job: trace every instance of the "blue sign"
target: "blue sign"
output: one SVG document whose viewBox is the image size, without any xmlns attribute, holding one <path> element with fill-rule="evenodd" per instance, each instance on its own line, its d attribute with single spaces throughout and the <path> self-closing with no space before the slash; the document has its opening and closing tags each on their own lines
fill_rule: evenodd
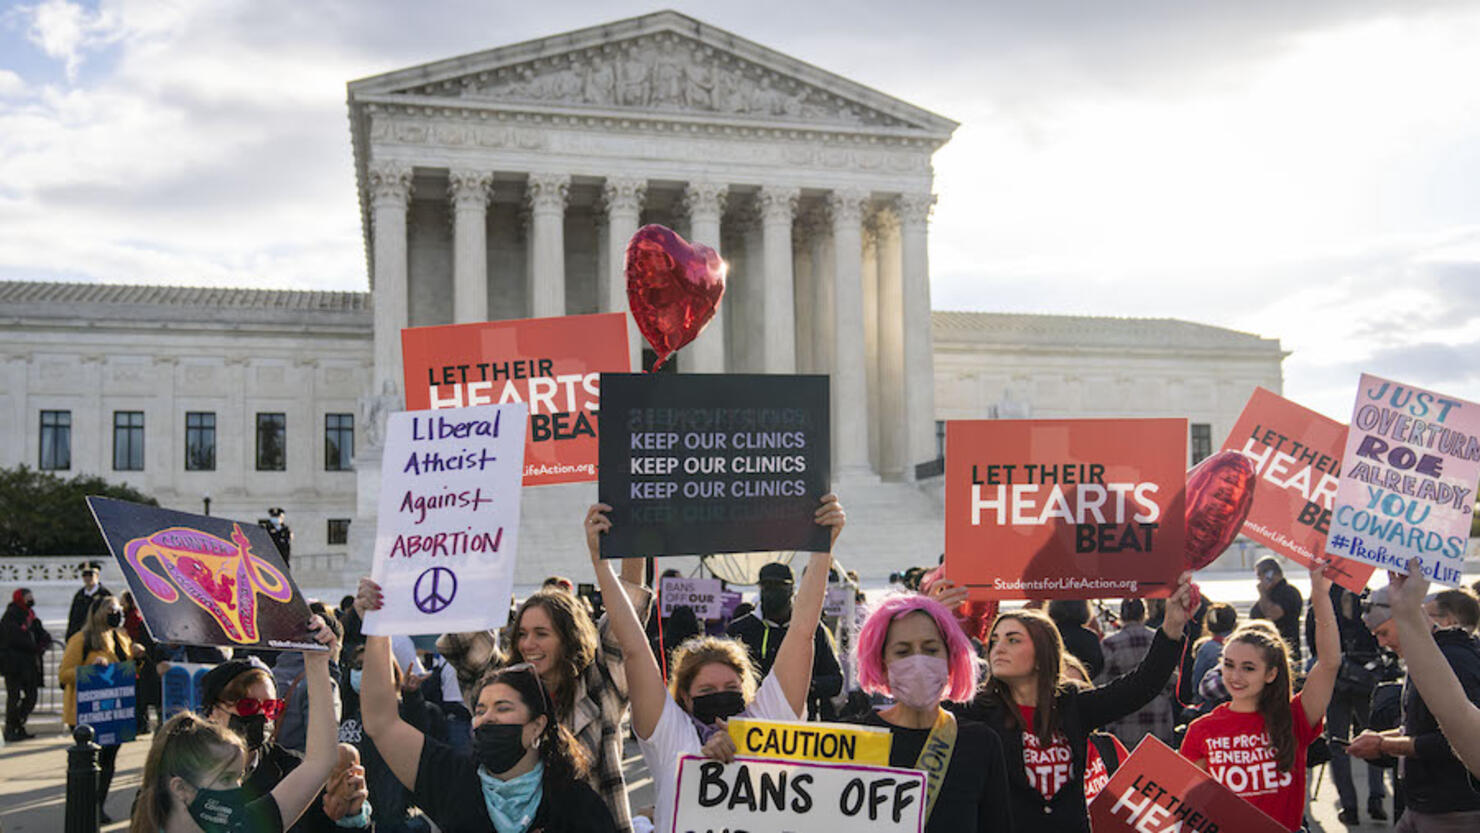
<svg viewBox="0 0 1480 833">
<path fill-rule="evenodd" d="M 164 720 L 168 719 L 176 714 L 187 710 L 199 712 L 202 704 L 201 689 L 203 678 L 214 666 L 209 664 L 189 663 L 172 663 L 161 677 L 161 704 Z"/>
<path fill-rule="evenodd" d="M 76 704 L 78 725 L 90 725 L 95 733 L 94 742 L 104 747 L 134 740 L 136 733 L 135 693 L 136 675 L 134 662 L 79 666 L 76 675 Z"/>
</svg>

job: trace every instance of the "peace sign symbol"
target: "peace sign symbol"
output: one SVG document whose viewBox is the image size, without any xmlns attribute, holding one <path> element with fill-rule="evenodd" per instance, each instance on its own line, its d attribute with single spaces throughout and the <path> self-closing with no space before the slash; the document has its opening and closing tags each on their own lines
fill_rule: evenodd
<svg viewBox="0 0 1480 833">
<path fill-rule="evenodd" d="M 416 580 L 413 591 L 413 600 L 418 609 L 425 613 L 434 614 L 448 607 L 457 593 L 457 578 L 453 571 L 445 567 L 432 567 L 421 574 Z"/>
</svg>

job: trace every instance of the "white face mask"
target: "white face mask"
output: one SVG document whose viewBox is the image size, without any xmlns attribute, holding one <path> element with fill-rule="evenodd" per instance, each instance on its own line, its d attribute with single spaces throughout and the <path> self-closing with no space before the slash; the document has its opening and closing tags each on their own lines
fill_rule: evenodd
<svg viewBox="0 0 1480 833">
<path fill-rule="evenodd" d="M 938 706 L 949 681 L 949 664 L 945 658 L 918 653 L 891 661 L 886 668 L 891 696 L 899 703 L 918 710 L 924 710 Z"/>
</svg>

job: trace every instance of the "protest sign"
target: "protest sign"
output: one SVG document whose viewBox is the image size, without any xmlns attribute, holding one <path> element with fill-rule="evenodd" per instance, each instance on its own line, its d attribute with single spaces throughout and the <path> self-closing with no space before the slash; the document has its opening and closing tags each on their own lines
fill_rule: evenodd
<svg viewBox="0 0 1480 833">
<path fill-rule="evenodd" d="M 197 515 L 90 495 L 86 501 L 112 553 L 122 569 L 152 638 L 159 642 L 264 649 L 329 650 L 314 640 L 307 627 L 311 612 L 267 531 L 254 523 L 241 523 L 226 518 Z"/>
<path fill-rule="evenodd" d="M 672 615 L 673 607 L 684 606 L 690 607 L 700 621 L 719 618 L 721 614 L 722 598 L 721 600 L 722 584 L 720 579 L 668 577 L 660 580 L 660 597 L 662 601 L 662 616 L 667 617 Z"/>
<path fill-rule="evenodd" d="M 856 593 L 855 589 L 848 585 L 829 585 L 824 598 L 823 615 L 834 617 L 843 616 L 851 611 Z"/>
<path fill-rule="evenodd" d="M 1241 533 L 1308 568 L 1319 560 L 1326 561 L 1325 544 L 1336 496 L 1347 429 L 1343 425 L 1260 387 L 1255 390 L 1221 448 L 1243 453 L 1255 466 L 1254 501 Z M 1338 557 L 1324 572 L 1330 579 L 1359 594 L 1374 570 L 1370 565 Z"/>
<path fill-rule="evenodd" d="M 1091 826 L 1096 833 L 1280 833 L 1286 830 L 1281 824 L 1236 794 L 1152 735 L 1147 735 L 1117 770 L 1089 806 Z"/>
<path fill-rule="evenodd" d="M 412 328 L 402 330 L 403 358 L 407 410 L 455 408 L 523 402 L 529 407 L 523 471 L 523 484 L 531 486 L 596 480 L 597 455 L 596 423 L 600 397 L 599 373 L 630 371 L 625 313 L 600 314 Z"/>
<path fill-rule="evenodd" d="M 524 403 L 454 409 L 393 413 L 387 419 L 372 576 L 382 589 L 384 606 L 365 615 L 364 633 L 378 635 L 406 635 L 483 630 L 506 624 L 517 548 L 521 477 L 527 410 Z"/>
<path fill-rule="evenodd" d="M 830 531 L 814 522 L 814 514 L 828 490 L 830 462 L 828 379 L 824 376 L 749 375 L 603 374 L 599 493 L 601 501 L 612 506 L 612 530 L 601 538 L 602 557 L 652 556 L 789 550 L 828 551 Z"/>
<path fill-rule="evenodd" d="M 743 601 L 743 594 L 733 591 L 726 590 L 721 592 L 721 609 L 720 618 L 727 621 L 733 617 L 734 612 Z"/>
<path fill-rule="evenodd" d="M 76 670 L 76 711 L 77 725 L 90 725 L 95 733 L 94 742 L 102 746 L 113 745 L 134 740 L 137 731 L 135 704 L 136 667 L 133 661 L 101 665 L 81 665 Z"/>
<path fill-rule="evenodd" d="M 823 722 L 802 722 L 768 721 L 737 717 L 727 721 L 727 730 L 735 744 L 738 755 L 789 760 L 865 764 L 888 767 L 893 735 L 887 728 Z"/>
<path fill-rule="evenodd" d="M 161 675 L 161 709 L 165 720 L 182 711 L 200 711 L 202 706 L 201 687 L 204 677 L 214 666 L 209 664 L 193 663 L 170 663 L 170 667 Z"/>
<path fill-rule="evenodd" d="M 972 599 L 1069 598 L 1169 595 L 1183 564 L 1187 422 L 1179 419 L 951 421 L 947 422 L 945 576 L 969 588 Z"/>
<path fill-rule="evenodd" d="M 788 762 L 739 757 L 729 764 L 686 754 L 680 758 L 672 833 L 702 833 L 727 830 L 751 833 L 790 833 L 794 831 L 848 831 L 852 833 L 920 833 L 924 826 L 925 772 L 867 765 Z"/>
<path fill-rule="evenodd" d="M 1406 573 L 1409 558 L 1420 557 L 1424 576 L 1433 581 L 1456 588 L 1462 582 L 1462 567 L 1475 506 L 1475 489 L 1480 480 L 1480 405 L 1363 373 L 1359 383 L 1351 425 L 1343 455 L 1344 462 L 1325 552 L 1370 564 L 1374 567 Z"/>
</svg>

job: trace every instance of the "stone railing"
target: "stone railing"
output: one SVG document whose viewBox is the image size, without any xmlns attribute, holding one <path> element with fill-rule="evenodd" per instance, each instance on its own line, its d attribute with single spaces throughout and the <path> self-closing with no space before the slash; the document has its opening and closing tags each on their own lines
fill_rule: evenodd
<svg viewBox="0 0 1480 833">
<path fill-rule="evenodd" d="M 105 585 L 110 581 L 123 585 L 122 574 L 112 556 L 105 555 L 38 556 L 22 556 L 0 555 L 0 587 L 25 586 L 39 585 L 44 586 L 66 585 L 75 587 L 81 584 L 80 570 L 83 564 L 93 562 L 100 566 L 101 580 Z"/>
</svg>

